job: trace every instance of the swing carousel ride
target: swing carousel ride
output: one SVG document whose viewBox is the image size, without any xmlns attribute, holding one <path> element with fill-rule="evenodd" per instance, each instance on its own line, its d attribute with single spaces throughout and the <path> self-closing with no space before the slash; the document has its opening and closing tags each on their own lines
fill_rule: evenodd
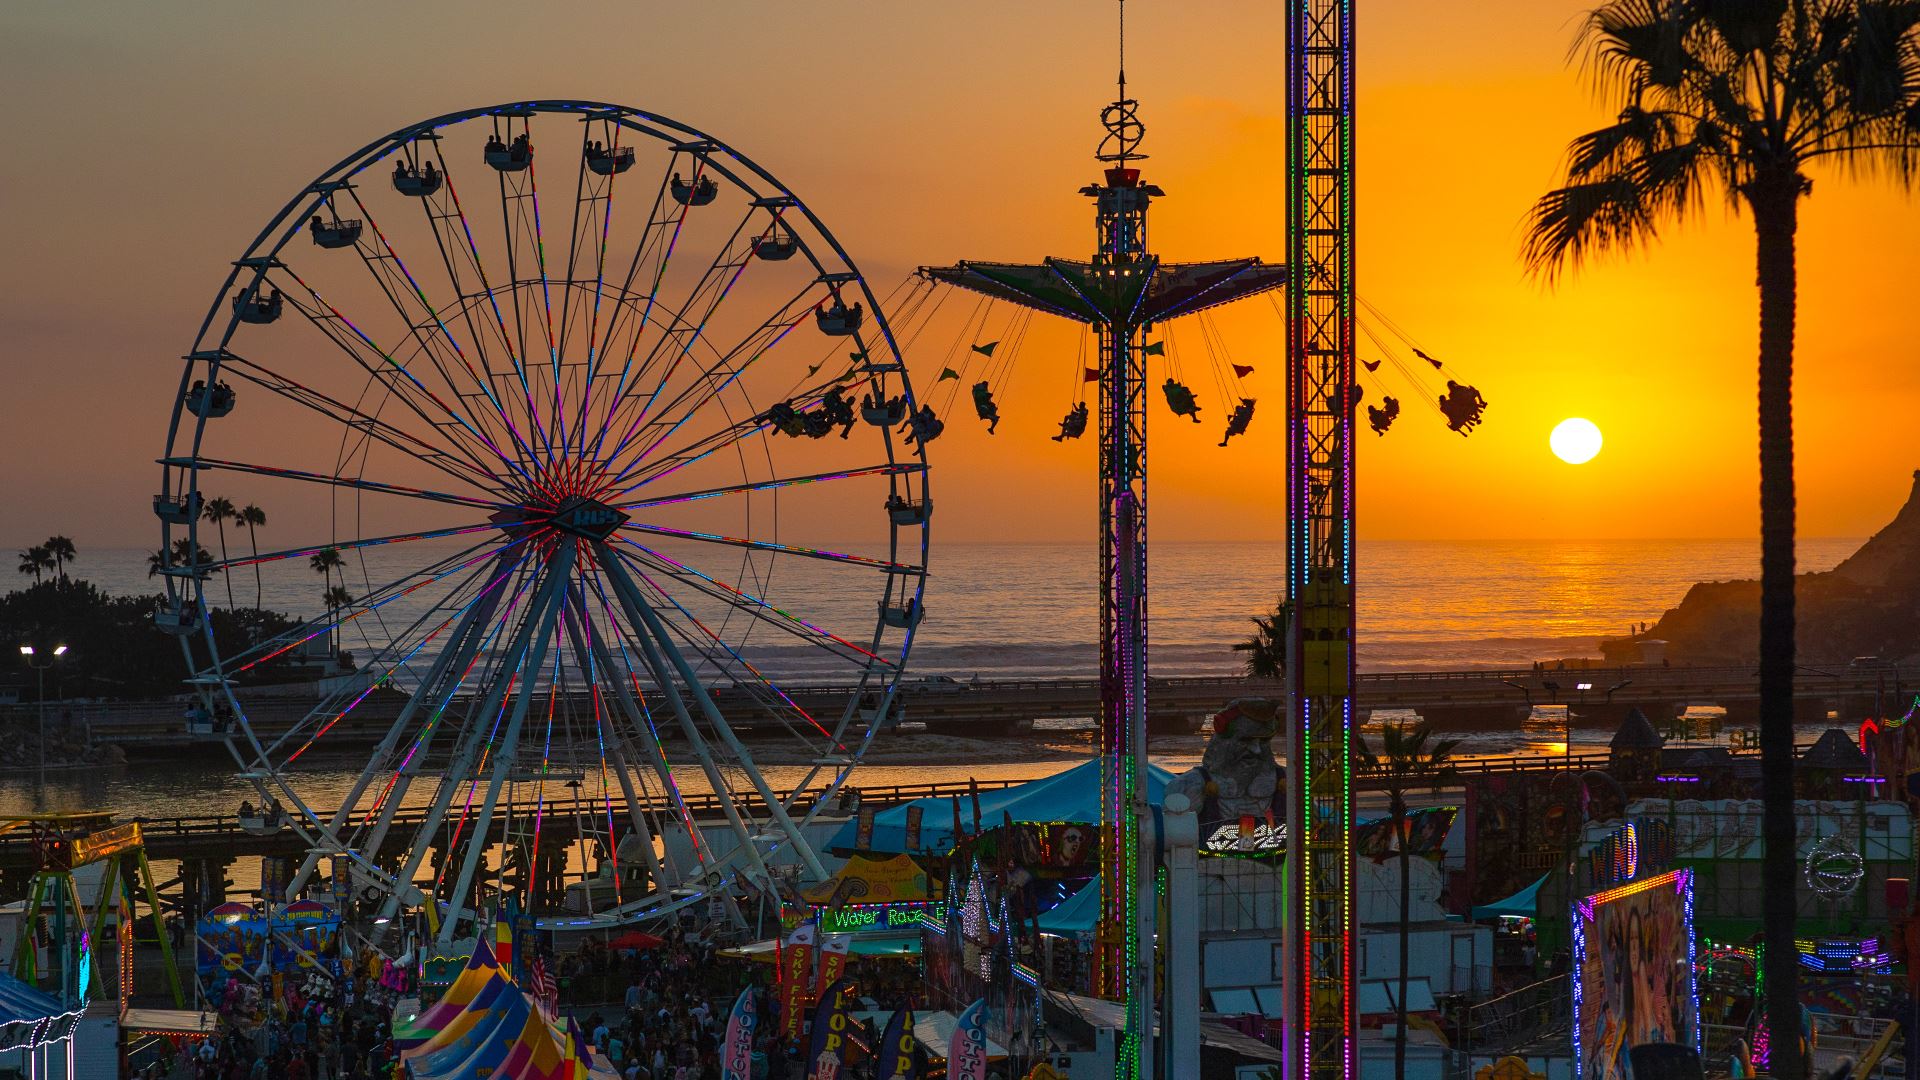
<svg viewBox="0 0 1920 1080">
<path fill-rule="evenodd" d="M 580 101 L 536 101 L 460 111 L 406 127 L 353 152 L 290 199 L 235 262 L 184 361 L 156 498 L 167 600 L 155 621 L 180 639 L 203 714 L 226 719 L 224 738 L 261 805 L 245 824 L 297 830 L 311 851 L 280 900 L 300 895 L 322 862 L 359 897 L 375 941 L 404 913 L 426 912 L 444 942 L 501 898 L 570 925 L 636 922 L 709 898 L 724 906 L 738 883 L 771 890 L 827 877 L 803 831 L 832 806 L 882 725 L 919 624 L 930 511 L 925 445 L 893 431 L 916 414 L 914 396 L 882 308 L 827 226 L 772 174 L 709 134 L 636 108 Z M 205 492 L 214 483 L 284 508 L 275 529 L 302 542 L 240 553 L 224 533 L 230 507 Z M 323 613 L 292 621 L 264 609 L 262 570 L 278 582 L 309 569 L 324 580 Z M 288 722 L 254 691 L 298 662 L 319 673 L 320 700 Z M 561 914 L 554 866 L 591 878 Z M 358 730 L 358 758 L 329 734 Z"/>
<path fill-rule="evenodd" d="M 1349 165 L 1346 12 L 1326 3 L 1296 6 L 1290 76 L 1289 261 L 1300 273 L 1253 258 L 1184 264 L 1164 262 L 1148 248 L 1147 208 L 1165 192 L 1142 179 L 1144 125 L 1126 88 L 1124 2 L 1120 1 L 1118 94 L 1101 114 L 1103 182 L 1080 189 L 1094 202 L 1096 248 L 1088 261 L 1048 257 L 1036 265 L 971 261 L 922 268 L 895 310 L 901 334 L 924 374 L 930 367 L 914 347 L 940 319 L 946 299 L 956 291 L 975 295 L 956 327 L 933 335 L 948 342 L 927 403 L 911 423 L 922 443 L 943 433 L 965 386 L 974 415 L 995 435 L 1003 420 L 1000 408 L 1037 312 L 1057 316 L 1081 327 L 1072 395 L 1052 442 L 1084 438 L 1091 414 L 1085 386 L 1097 384 L 1101 710 L 1095 734 L 1102 767 L 1101 910 L 1093 966 L 1096 991 L 1127 1006 L 1119 1075 L 1140 1075 L 1155 1058 L 1153 1025 L 1155 860 L 1140 853 L 1147 806 L 1147 413 L 1153 380 L 1173 417 L 1205 424 L 1190 372 L 1204 367 L 1225 419 L 1220 448 L 1249 431 L 1259 402 L 1251 381 L 1261 365 L 1236 358 L 1213 314 L 1239 301 L 1263 295 L 1279 323 L 1260 338 L 1285 342 L 1289 593 L 1314 624 L 1291 626 L 1295 714 L 1290 761 L 1338 761 L 1331 779 L 1312 769 L 1292 797 L 1316 824 L 1305 847 L 1314 871 L 1301 875 L 1294 910 L 1325 912 L 1340 929 L 1312 924 L 1300 937 L 1313 940 L 1301 985 L 1313 987 L 1295 1028 L 1327 1034 L 1307 1072 L 1344 1076 L 1353 1021 L 1344 962 L 1321 963 L 1350 936 L 1346 848 L 1317 842 L 1318 834 L 1346 836 L 1351 792 L 1341 785 L 1351 671 L 1351 431 L 1372 382 L 1378 404 L 1366 404 L 1369 429 L 1384 437 L 1400 416 L 1401 404 L 1378 377 L 1385 363 L 1463 437 L 1480 423 L 1487 401 L 1387 315 L 1352 291 Z M 1374 358 L 1356 357 L 1355 326 L 1373 346 Z M 1345 672 L 1335 680 L 1300 673 L 1333 665 Z M 1336 636 L 1346 643 L 1337 653 L 1323 646 Z"/>
</svg>

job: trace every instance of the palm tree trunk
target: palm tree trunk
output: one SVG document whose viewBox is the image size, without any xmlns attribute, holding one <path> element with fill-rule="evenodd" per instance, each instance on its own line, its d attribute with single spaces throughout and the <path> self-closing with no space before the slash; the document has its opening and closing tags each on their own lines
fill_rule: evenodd
<svg viewBox="0 0 1920 1080">
<path fill-rule="evenodd" d="M 217 521 L 217 528 L 221 550 L 221 560 L 224 565 L 228 558 L 224 535 L 224 527 L 225 517 Z M 229 610 L 234 607 L 230 574 L 223 574 L 229 601 Z"/>
<path fill-rule="evenodd" d="M 257 537 L 254 524 L 249 521 L 248 525 L 251 551 L 255 561 L 254 566 L 256 577 L 256 613 L 262 609 L 262 594 L 261 571 L 260 563 L 258 562 Z"/>
<path fill-rule="evenodd" d="M 1407 815 L 1404 800 L 1395 796 L 1390 807 L 1394 833 L 1398 850 L 1400 906 L 1398 955 L 1398 991 L 1396 996 L 1395 1077 L 1404 1077 L 1406 1072 L 1407 1033 L 1410 937 L 1409 917 L 1410 903 L 1410 862 L 1405 825 Z"/>
<path fill-rule="evenodd" d="M 1794 814 L 1795 526 L 1791 393 L 1796 295 L 1795 233 L 1802 180 L 1795 170 L 1760 177 L 1745 192 L 1754 214 L 1757 242 L 1757 281 L 1760 297 L 1759 418 L 1760 447 L 1761 585 L 1759 641 L 1759 732 L 1763 810 L 1763 920 L 1767 1019 L 1772 1032 L 1771 1073 L 1786 1080 L 1800 1080 L 1807 1074 L 1798 1039 L 1800 1028 L 1794 924 L 1797 912 L 1797 858 Z"/>
</svg>

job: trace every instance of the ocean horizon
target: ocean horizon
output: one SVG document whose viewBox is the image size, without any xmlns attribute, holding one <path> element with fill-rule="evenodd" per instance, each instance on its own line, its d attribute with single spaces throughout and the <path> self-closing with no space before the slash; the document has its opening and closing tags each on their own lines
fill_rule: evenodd
<svg viewBox="0 0 1920 1080">
<path fill-rule="evenodd" d="M 1357 560 L 1359 665 L 1372 671 L 1526 667 L 1538 660 L 1597 655 L 1601 639 L 1625 634 L 1678 604 L 1693 583 L 1758 576 L 1758 540 L 1388 540 L 1360 541 Z M 926 590 L 926 613 L 908 664 L 911 674 L 1008 679 L 1094 676 L 1097 659 L 1095 548 L 1089 543 L 935 543 Z M 1153 671 L 1168 676 L 1231 673 L 1243 663 L 1231 645 L 1250 636 L 1253 616 L 1272 612 L 1284 579 L 1284 547 L 1278 542 L 1169 541 L 1155 544 L 1150 555 L 1149 632 Z M 795 557 L 765 579 L 765 596 L 807 619 L 856 640 L 873 629 L 878 578 Z M 157 593 L 161 583 L 147 574 L 147 550 L 83 549 L 69 573 L 118 596 Z M 452 550 L 424 543 L 348 551 L 347 586 L 357 594 L 398 579 Z M 320 580 L 301 558 L 263 566 L 258 591 L 263 606 L 307 618 L 319 615 Z M 1798 545 L 1801 571 L 1828 570 L 1860 546 L 1858 538 L 1803 538 Z M 766 644 L 763 653 L 791 678 L 817 677 L 835 670 L 802 645 Z M 368 657 L 381 643 L 378 625 L 354 626 L 345 645 Z M 240 568 L 231 581 L 236 604 L 251 605 L 256 587 L 251 568 Z M 708 549 L 706 571 L 727 578 L 731 564 Z M 214 579 L 209 594 L 224 604 L 228 583 Z M 229 537 L 229 554 L 245 550 Z"/>
</svg>

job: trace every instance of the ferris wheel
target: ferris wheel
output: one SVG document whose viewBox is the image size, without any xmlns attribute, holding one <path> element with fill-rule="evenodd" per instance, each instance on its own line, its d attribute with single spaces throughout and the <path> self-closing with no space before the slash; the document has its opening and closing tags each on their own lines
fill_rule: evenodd
<svg viewBox="0 0 1920 1080">
<path fill-rule="evenodd" d="M 462 918 L 503 897 L 574 922 L 635 922 L 746 884 L 825 875 L 805 832 L 815 816 L 848 804 L 848 777 L 884 724 L 920 619 L 931 507 L 924 447 L 910 437 L 915 400 L 879 299 L 820 219 L 765 169 L 705 133 L 633 107 L 539 100 L 451 113 L 373 140 L 299 191 L 234 263 L 185 360 L 154 505 L 164 535 L 153 567 L 167 585 L 157 624 L 180 639 L 205 718 L 224 738 L 261 802 L 241 824 L 298 831 L 310 847 L 287 895 L 333 872 L 382 927 L 402 911 L 429 910 L 447 941 Z"/>
</svg>

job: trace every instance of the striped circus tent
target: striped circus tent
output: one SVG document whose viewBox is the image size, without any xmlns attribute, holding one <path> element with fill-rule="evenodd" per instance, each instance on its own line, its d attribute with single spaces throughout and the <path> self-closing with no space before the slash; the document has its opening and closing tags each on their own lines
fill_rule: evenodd
<svg viewBox="0 0 1920 1080">
<path fill-rule="evenodd" d="M 543 1016 L 531 995 L 515 984 L 482 934 L 467 965 L 438 1002 L 415 1017 L 395 1023 L 393 1038 L 401 1057 L 417 1080 L 615 1080 L 617 1075 L 572 1027 L 552 1023 Z"/>
</svg>

